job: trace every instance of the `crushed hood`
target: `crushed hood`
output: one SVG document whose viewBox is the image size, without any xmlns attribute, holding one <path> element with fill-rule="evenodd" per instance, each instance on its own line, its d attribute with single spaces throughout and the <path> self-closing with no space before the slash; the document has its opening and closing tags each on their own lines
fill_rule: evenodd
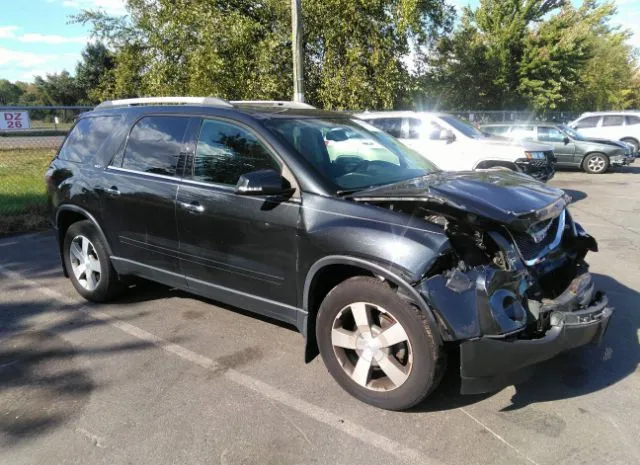
<svg viewBox="0 0 640 465">
<path fill-rule="evenodd" d="M 600 144 L 617 147 L 627 150 L 627 146 L 626 144 L 619 141 L 612 140 L 608 139 L 594 138 L 584 138 L 584 141 L 594 143 Z"/>
<path fill-rule="evenodd" d="M 531 223 L 557 216 L 571 199 L 561 190 L 539 182 L 525 175 L 506 170 L 495 170 L 460 172 L 438 172 L 422 177 L 356 192 L 349 197 L 355 201 L 374 202 L 422 202 L 443 205 L 508 225 L 518 229 L 526 229 Z"/>
</svg>

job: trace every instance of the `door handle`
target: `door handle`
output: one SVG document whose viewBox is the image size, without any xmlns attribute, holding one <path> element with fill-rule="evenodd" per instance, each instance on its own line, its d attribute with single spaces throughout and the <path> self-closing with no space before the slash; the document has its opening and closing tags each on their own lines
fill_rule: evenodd
<svg viewBox="0 0 640 465">
<path fill-rule="evenodd" d="M 121 193 L 116 186 L 111 186 L 110 188 L 106 188 L 105 191 L 106 192 L 111 195 L 120 195 Z"/>
<path fill-rule="evenodd" d="M 200 213 L 204 212 L 204 208 L 199 202 L 195 201 L 190 203 L 186 202 L 179 202 L 179 205 L 186 210 L 190 212 L 196 213 Z"/>
</svg>

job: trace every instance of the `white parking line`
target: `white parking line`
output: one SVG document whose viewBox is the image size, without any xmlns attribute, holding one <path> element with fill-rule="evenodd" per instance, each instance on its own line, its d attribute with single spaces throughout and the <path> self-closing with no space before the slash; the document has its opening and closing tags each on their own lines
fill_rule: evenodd
<svg viewBox="0 0 640 465">
<path fill-rule="evenodd" d="M 226 369 L 211 359 L 176 344 L 171 343 L 155 335 L 135 326 L 111 317 L 106 313 L 86 308 L 80 308 L 78 310 L 115 328 L 143 341 L 152 343 L 166 352 L 211 371 L 220 371 L 225 378 L 282 405 L 286 406 L 295 411 L 389 454 L 402 461 L 411 464 L 441 465 L 441 462 L 426 456 L 419 451 L 368 429 L 358 424 L 303 400 L 255 378 L 232 369 Z M 51 298 L 62 304 L 74 304 L 78 302 L 55 290 L 42 286 L 35 281 L 27 278 L 18 273 L 0 265 L 0 274 L 7 278 L 18 281 Z"/>
</svg>

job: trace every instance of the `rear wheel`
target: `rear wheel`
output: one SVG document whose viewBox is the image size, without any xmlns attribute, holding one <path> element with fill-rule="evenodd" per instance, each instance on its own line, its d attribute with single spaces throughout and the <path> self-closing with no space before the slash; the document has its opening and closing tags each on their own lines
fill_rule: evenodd
<svg viewBox="0 0 640 465">
<path fill-rule="evenodd" d="M 321 355 L 329 372 L 346 391 L 362 401 L 384 409 L 399 410 L 410 408 L 423 400 L 439 382 L 443 368 L 443 350 L 436 343 L 424 313 L 397 295 L 396 291 L 377 279 L 369 277 L 355 277 L 347 280 L 330 291 L 320 306 L 316 328 L 316 335 Z"/>
<path fill-rule="evenodd" d="M 106 248 L 95 227 L 90 221 L 84 220 L 72 224 L 68 229 L 65 235 L 63 247 L 63 258 L 72 283 L 79 294 L 88 300 L 98 302 L 105 302 L 115 297 L 122 287 L 119 281 L 118 276 L 109 259 Z"/>
<path fill-rule="evenodd" d="M 607 156 L 603 154 L 599 153 L 593 153 L 584 158 L 583 164 L 583 168 L 587 173 L 594 174 L 601 174 L 607 171 L 609 167 L 609 160 Z"/>
</svg>

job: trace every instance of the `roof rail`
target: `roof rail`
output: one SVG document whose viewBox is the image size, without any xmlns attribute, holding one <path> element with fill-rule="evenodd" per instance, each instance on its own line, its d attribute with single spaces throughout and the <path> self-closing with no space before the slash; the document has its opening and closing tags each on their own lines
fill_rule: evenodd
<svg viewBox="0 0 640 465">
<path fill-rule="evenodd" d="M 275 107 L 295 109 L 315 109 L 315 107 L 311 105 L 301 102 L 288 101 L 266 100 L 238 100 L 234 101 L 230 101 L 231 104 L 238 105 L 245 105 L 265 107 Z"/>
<path fill-rule="evenodd" d="M 232 106 L 229 102 L 223 99 L 215 97 L 189 97 L 170 96 L 166 97 L 148 97 L 124 99 L 107 101 L 101 103 L 94 108 L 98 109 L 111 108 L 124 106 L 145 105 L 184 104 L 203 105 L 207 105 L 220 107 L 231 108 Z"/>
</svg>

